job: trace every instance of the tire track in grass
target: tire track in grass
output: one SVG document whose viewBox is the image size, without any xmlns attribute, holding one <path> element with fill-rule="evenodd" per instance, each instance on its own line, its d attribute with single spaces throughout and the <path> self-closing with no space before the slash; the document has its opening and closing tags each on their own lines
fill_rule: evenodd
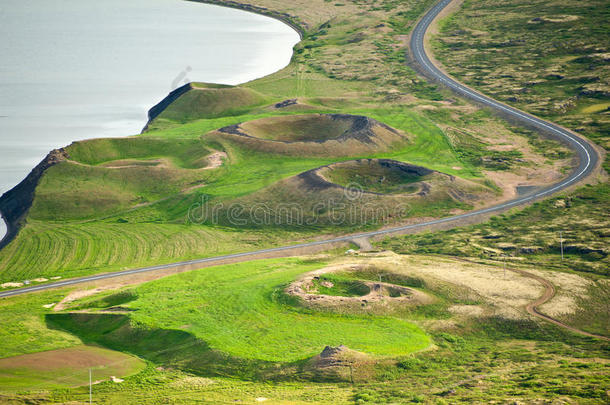
<svg viewBox="0 0 610 405">
<path fill-rule="evenodd" d="M 604 340 L 606 341 L 610 341 L 608 337 L 601 335 L 590 333 L 566 324 L 556 319 L 541 312 L 538 307 L 551 300 L 555 296 L 556 290 L 553 284 L 549 280 L 534 274 L 519 269 L 507 268 L 511 271 L 526 277 L 534 279 L 544 286 L 544 292 L 539 298 L 526 305 L 525 310 L 532 315 L 566 329 L 579 334 Z"/>
<path fill-rule="evenodd" d="M 606 341 L 610 341 L 608 337 L 601 335 L 590 333 L 566 324 L 552 317 L 541 312 L 538 307 L 548 302 L 555 296 L 556 290 L 554 285 L 547 279 L 524 270 L 506 266 L 506 269 L 516 274 L 538 281 L 544 288 L 543 293 L 535 300 L 527 304 L 524 308 L 529 314 L 545 321 L 549 322 L 558 326 L 576 333 L 590 337 L 601 339 Z M 475 264 L 480 264 L 474 261 L 464 258 L 453 256 L 454 259 L 463 262 Z"/>
</svg>

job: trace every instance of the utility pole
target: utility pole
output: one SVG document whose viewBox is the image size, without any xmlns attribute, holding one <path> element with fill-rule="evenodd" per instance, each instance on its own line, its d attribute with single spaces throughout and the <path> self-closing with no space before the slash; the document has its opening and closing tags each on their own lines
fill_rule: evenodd
<svg viewBox="0 0 610 405">
<path fill-rule="evenodd" d="M 350 372 L 350 380 L 352 385 L 354 384 L 353 375 L 353 368 L 352 364 L 350 364 L 348 365 Z"/>
<path fill-rule="evenodd" d="M 89 404 L 91 405 L 92 403 L 92 371 L 90 367 L 89 369 Z"/>
<path fill-rule="evenodd" d="M 563 244 L 562 231 L 559 231 L 560 241 L 561 257 L 562 262 L 564 258 L 563 248 Z"/>
</svg>

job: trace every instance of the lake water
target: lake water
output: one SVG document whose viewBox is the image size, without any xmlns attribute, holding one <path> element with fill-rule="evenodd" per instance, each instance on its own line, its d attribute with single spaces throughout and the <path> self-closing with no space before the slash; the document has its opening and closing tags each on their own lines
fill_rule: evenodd
<svg viewBox="0 0 610 405">
<path fill-rule="evenodd" d="M 176 87 L 190 81 L 238 84 L 272 73 L 287 65 L 292 54 L 292 48 L 299 40 L 298 34 L 286 25 L 276 20 L 247 12 L 204 4 L 175 0 L 1 0 L 0 9 L 0 195 L 15 186 L 51 149 L 64 146 L 76 140 L 98 137 L 124 136 L 138 134 L 147 121 L 147 110 Z M 0 239 L 3 234 L 4 223 L 0 220 Z"/>
</svg>

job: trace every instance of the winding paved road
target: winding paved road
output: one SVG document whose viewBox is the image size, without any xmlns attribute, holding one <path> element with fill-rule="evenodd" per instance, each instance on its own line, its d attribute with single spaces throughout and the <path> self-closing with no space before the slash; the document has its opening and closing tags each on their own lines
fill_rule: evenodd
<svg viewBox="0 0 610 405">
<path fill-rule="evenodd" d="M 600 157 L 597 151 L 591 144 L 572 132 L 553 123 L 541 119 L 496 101 L 473 90 L 452 79 L 435 66 L 426 53 L 424 45 L 424 37 L 433 20 L 453 0 L 442 0 L 426 13 L 413 30 L 410 45 L 413 59 L 421 73 L 449 88 L 458 94 L 479 104 L 490 108 L 514 121 L 533 128 L 568 145 L 578 156 L 580 162 L 568 177 L 557 183 L 548 186 L 534 193 L 524 196 L 487 208 L 473 211 L 463 214 L 420 223 L 324 240 L 274 248 L 200 259 L 84 277 L 16 289 L 0 293 L 0 297 L 6 297 L 104 279 L 198 264 L 207 265 L 232 259 L 245 259 L 263 255 L 341 242 L 410 230 L 416 230 L 439 224 L 458 224 L 465 219 L 502 211 L 548 196 L 586 178 L 595 168 Z"/>
</svg>

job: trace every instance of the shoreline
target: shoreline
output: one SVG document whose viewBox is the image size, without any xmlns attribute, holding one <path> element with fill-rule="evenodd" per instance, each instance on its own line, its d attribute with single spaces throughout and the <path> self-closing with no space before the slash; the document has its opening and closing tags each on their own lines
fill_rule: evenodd
<svg viewBox="0 0 610 405">
<path fill-rule="evenodd" d="M 190 2 L 206 4 L 235 9 L 250 13 L 272 18 L 281 22 L 293 29 L 299 36 L 300 42 L 304 37 L 308 27 L 306 23 L 302 22 L 298 22 L 297 18 L 286 13 L 282 13 L 263 7 L 256 6 L 248 4 L 244 4 L 231 0 L 184 0 Z M 258 79 L 268 76 L 269 75 L 259 77 Z"/>
<path fill-rule="evenodd" d="M 416 24 L 411 36 L 411 46 L 409 50 L 416 57 L 414 62 L 421 65 L 425 76 L 446 85 L 463 97 L 472 98 L 497 109 L 506 110 L 507 114 L 515 116 L 523 124 L 533 123 L 540 133 L 544 133 L 546 129 L 560 139 L 565 138 L 570 141 L 569 144 L 578 154 L 580 146 L 586 155 L 586 160 L 580 155 L 580 164 L 574 168 L 570 175 L 557 181 L 538 191 L 528 194 L 481 209 L 420 223 L 395 226 L 362 233 L 344 235 L 339 237 L 294 245 L 277 247 L 216 257 L 200 259 L 117 272 L 94 277 L 105 278 L 134 273 L 173 268 L 186 264 L 193 265 L 231 258 L 254 256 L 260 254 L 292 250 L 352 241 L 355 238 L 374 238 L 418 232 L 431 229 L 447 229 L 469 223 L 478 223 L 484 221 L 493 215 L 518 207 L 524 207 L 536 201 L 547 198 L 563 190 L 572 189 L 593 174 L 599 167 L 599 152 L 593 143 L 557 125 L 512 108 L 464 87 L 443 74 L 434 71 L 427 58 L 424 42 L 426 32 L 435 16 L 452 0 L 441 0 L 425 14 Z M 31 291 L 23 288 L 19 293 Z M 197 2 L 208 2 L 205 0 L 197 0 Z"/>
<path fill-rule="evenodd" d="M 49 152 L 19 183 L 0 195 L 0 217 L 5 226 L 0 226 L 0 250 L 10 243 L 18 234 L 22 226 L 22 222 L 30 209 L 34 196 L 35 189 L 41 177 L 48 168 L 58 163 L 64 159 L 48 159 L 57 150 L 63 151 L 63 146 Z M 302 40 L 305 32 L 298 22 L 291 21 L 292 16 L 279 13 L 260 7 L 245 5 L 230 1 L 226 3 L 222 0 L 184 0 L 190 2 L 235 9 L 240 11 L 254 14 L 279 21 L 293 30 L 299 37 L 299 42 Z M 147 118 L 140 133 L 144 132 L 152 120 L 177 98 L 192 87 L 192 81 L 170 92 L 157 103 L 151 106 L 147 112 Z M 288 64 L 247 82 L 263 78 L 283 69 L 291 63 L 289 60 Z M 26 204 L 15 207 L 14 199 Z M 95 139 L 102 139 L 97 137 L 78 140 Z M 291 48 L 291 59 L 295 52 Z"/>
</svg>

